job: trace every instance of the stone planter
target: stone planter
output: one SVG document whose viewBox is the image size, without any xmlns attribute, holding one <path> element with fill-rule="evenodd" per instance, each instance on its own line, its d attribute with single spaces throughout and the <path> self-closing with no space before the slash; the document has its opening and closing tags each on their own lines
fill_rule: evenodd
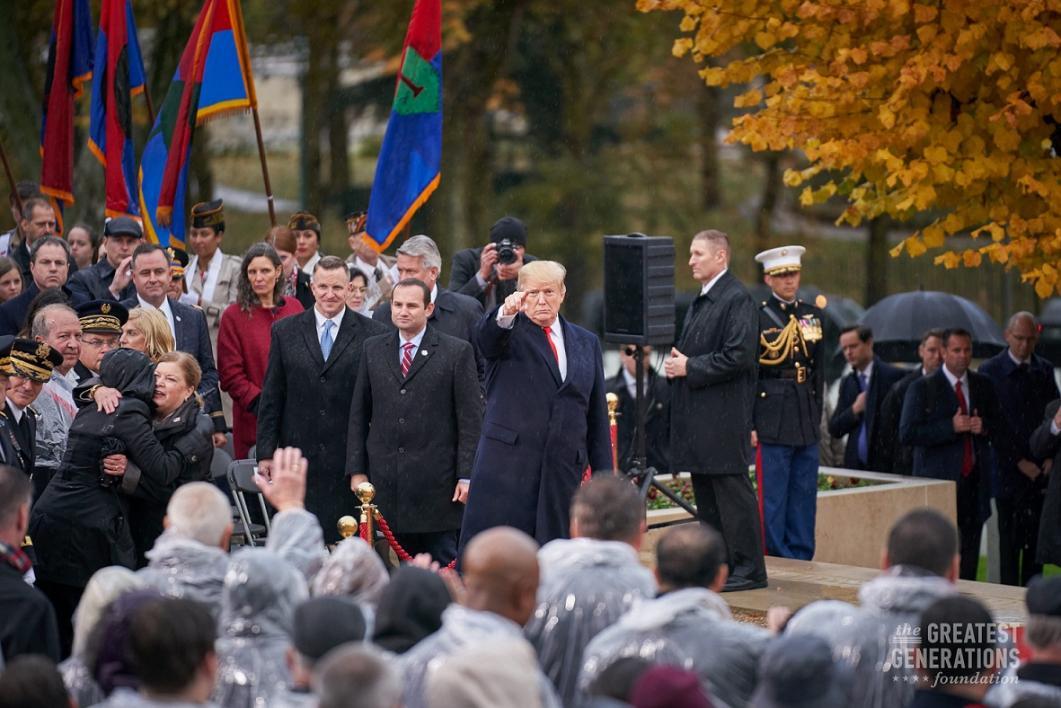
<svg viewBox="0 0 1061 708">
<path fill-rule="evenodd" d="M 886 474 L 822 467 L 819 474 L 868 480 L 875 483 L 870 486 L 845 488 L 818 492 L 815 561 L 879 569 L 882 551 L 890 526 L 903 514 L 917 507 L 928 506 L 936 509 L 956 522 L 956 494 L 953 482 Z M 666 526 L 692 521 L 691 517 L 681 508 L 648 510 L 649 531 L 642 549 L 642 559 L 651 563 L 656 542 Z"/>
</svg>

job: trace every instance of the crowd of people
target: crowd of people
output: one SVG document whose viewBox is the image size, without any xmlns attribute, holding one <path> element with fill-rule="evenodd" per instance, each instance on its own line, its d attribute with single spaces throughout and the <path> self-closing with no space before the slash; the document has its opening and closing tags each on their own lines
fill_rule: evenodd
<svg viewBox="0 0 1061 708">
<path fill-rule="evenodd" d="M 923 367 L 908 373 L 875 357 L 871 330 L 844 328 L 839 345 L 851 367 L 832 412 L 824 401 L 823 306 L 798 299 L 803 248 L 789 245 L 758 254 L 770 295 L 758 304 L 730 270 L 730 238 L 712 229 L 693 236 L 688 267 L 701 286 L 661 367 L 644 383 L 648 460 L 638 461 L 632 448 L 637 350 L 624 347 L 620 372 L 606 380 L 599 337 L 560 315 L 566 292 L 564 265 L 527 254 L 528 228 L 512 216 L 497 220 L 485 246 L 456 253 L 447 289 L 438 245 L 425 234 L 406 239 L 392 257 L 377 253 L 364 235 L 364 214 L 347 217 L 348 258 L 321 253 L 321 222 L 300 211 L 237 257 L 223 253 L 224 205 L 219 199 L 192 207 L 187 252 L 146 242 L 139 222 L 123 216 L 107 220 L 100 238 L 80 224 L 59 238 L 51 205 L 21 184 L 15 231 L 0 238 L 0 385 L 6 393 L 0 431 L 0 607 L 0 652 L 14 697 L 55 684 L 79 704 L 360 705 L 798 705 L 903 705 L 913 698 L 916 671 L 893 655 L 896 626 L 929 619 L 979 622 L 983 608 L 950 604 L 954 579 L 976 577 L 982 524 L 995 509 L 1003 542 L 1003 582 L 1028 583 L 1060 551 L 1061 486 L 1049 472 L 1061 444 L 1053 369 L 1035 354 L 1035 318 L 1018 312 L 1005 329 L 1010 348 L 971 372 L 971 334 L 956 328 L 927 332 L 919 350 Z M 888 541 L 884 575 L 863 589 L 860 608 L 817 602 L 792 616 L 773 612 L 770 631 L 733 620 L 719 593 L 766 587 L 765 553 L 808 560 L 814 556 L 817 477 L 823 435 L 847 439 L 843 466 L 949 479 L 956 483 L 957 529 L 930 511 L 904 516 Z M 619 467 L 642 463 L 690 476 L 700 522 L 668 531 L 656 547 L 655 576 L 640 564 L 645 502 L 614 467 L 605 396 L 611 390 L 621 399 Z M 253 531 L 233 526 L 225 460 L 254 458 L 260 491 L 274 510 L 265 545 L 228 554 L 234 538 L 253 547 Z M 359 506 L 355 491 L 368 481 L 407 566 L 395 569 L 360 538 L 341 540 L 336 521 Z M 1055 630 L 1056 607 L 1033 605 L 1049 591 L 1029 592 L 1029 611 Z M 1059 641 L 1046 630 L 1037 641 L 1047 666 Z M 1049 669 L 1025 675 L 1026 683 L 1061 685 Z M 748 472 L 756 449 L 762 461 L 757 493 Z M 56 669 L 23 656 L 40 653 L 62 664 Z"/>
</svg>

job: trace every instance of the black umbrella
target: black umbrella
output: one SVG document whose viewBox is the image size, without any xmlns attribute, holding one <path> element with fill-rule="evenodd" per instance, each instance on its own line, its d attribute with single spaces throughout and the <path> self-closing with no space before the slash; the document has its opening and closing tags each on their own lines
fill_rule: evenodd
<svg viewBox="0 0 1061 708">
<path fill-rule="evenodd" d="M 915 291 L 888 296 L 868 309 L 863 316 L 860 323 L 873 329 L 874 352 L 886 361 L 918 362 L 917 348 L 925 331 L 934 328 L 961 328 L 970 332 L 973 340 L 973 357 L 986 358 L 994 355 L 1006 347 L 1002 329 L 984 310 L 970 300 L 948 293 L 932 291 Z"/>
</svg>

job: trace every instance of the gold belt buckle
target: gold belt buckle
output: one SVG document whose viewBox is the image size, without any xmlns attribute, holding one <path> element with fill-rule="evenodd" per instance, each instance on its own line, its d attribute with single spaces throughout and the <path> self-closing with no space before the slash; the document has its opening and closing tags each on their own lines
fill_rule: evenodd
<svg viewBox="0 0 1061 708">
<path fill-rule="evenodd" d="M 797 383 L 802 384 L 806 382 L 807 378 L 807 369 L 800 366 L 797 370 Z"/>
</svg>

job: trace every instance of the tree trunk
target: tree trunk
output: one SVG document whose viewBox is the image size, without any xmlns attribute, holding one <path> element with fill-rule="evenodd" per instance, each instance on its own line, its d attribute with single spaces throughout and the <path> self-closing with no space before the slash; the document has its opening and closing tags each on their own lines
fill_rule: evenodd
<svg viewBox="0 0 1061 708">
<path fill-rule="evenodd" d="M 719 157 L 719 148 L 717 140 L 717 134 L 721 113 L 721 90 L 715 87 L 700 86 L 698 105 L 700 119 L 701 187 L 702 205 L 704 209 L 713 209 L 722 205 Z"/>
<path fill-rule="evenodd" d="M 329 201 L 344 211 L 347 207 L 341 202 L 350 184 L 348 129 L 348 114 L 338 97 L 338 93 L 332 90 L 329 94 L 329 108 L 327 112 L 327 118 L 329 158 L 329 182 L 328 189 Z M 338 44 L 333 43 L 328 54 L 328 64 L 326 69 L 328 77 L 326 85 L 336 87 L 340 86 L 340 72 Z"/>
<path fill-rule="evenodd" d="M 762 163 L 764 167 L 763 190 L 761 199 L 755 222 L 755 252 L 766 250 L 769 246 L 771 234 L 771 217 L 776 207 L 781 188 L 780 169 L 780 162 L 781 152 L 770 152 L 763 154 Z"/>
<path fill-rule="evenodd" d="M 301 173 L 301 206 L 322 220 L 321 209 L 323 205 L 321 175 L 321 151 L 322 115 L 325 109 L 326 92 L 323 88 L 326 58 L 319 43 L 312 36 L 307 38 L 308 48 L 307 64 L 302 84 L 300 169 Z"/>
<path fill-rule="evenodd" d="M 868 308 L 887 295 L 887 266 L 889 245 L 887 236 L 891 221 L 886 217 L 879 217 L 868 222 L 868 236 L 866 256 L 866 275 L 865 280 L 866 286 L 864 306 Z"/>
</svg>

